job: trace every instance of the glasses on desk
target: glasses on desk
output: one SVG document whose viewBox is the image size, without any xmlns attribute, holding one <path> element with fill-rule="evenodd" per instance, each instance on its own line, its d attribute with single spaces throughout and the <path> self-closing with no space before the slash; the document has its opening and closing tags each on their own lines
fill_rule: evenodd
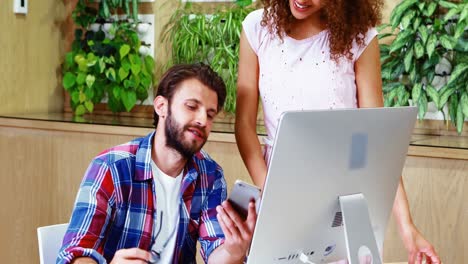
<svg viewBox="0 0 468 264">
<path fill-rule="evenodd" d="M 154 243 L 151 247 L 150 254 L 150 258 L 148 262 L 146 263 L 150 264 L 154 264 L 159 263 L 159 262 L 161 258 L 161 254 L 166 247 L 169 242 L 174 234 L 177 228 L 176 224 L 166 239 L 164 243 L 156 243 L 159 236 L 164 222 L 163 221 L 163 211 L 160 212 L 159 223 L 159 227 L 157 232 L 156 235 Z"/>
</svg>

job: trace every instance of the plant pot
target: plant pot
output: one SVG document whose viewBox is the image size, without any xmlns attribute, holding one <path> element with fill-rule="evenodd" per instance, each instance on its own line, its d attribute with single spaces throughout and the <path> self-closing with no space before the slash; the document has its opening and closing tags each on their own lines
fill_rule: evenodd
<svg viewBox="0 0 468 264">
<path fill-rule="evenodd" d="M 94 23 L 90 25 L 89 29 L 94 32 L 98 32 L 100 30 L 101 26 L 102 25 L 98 23 Z"/>
<path fill-rule="evenodd" d="M 140 46 L 139 50 L 139 54 L 143 56 L 149 55 L 150 53 L 150 48 L 146 46 L 142 46 L 144 45 Z"/>
<path fill-rule="evenodd" d="M 150 24 L 148 23 L 138 23 L 138 25 L 136 27 L 137 32 L 142 35 L 143 35 L 147 33 L 150 26 Z"/>
</svg>

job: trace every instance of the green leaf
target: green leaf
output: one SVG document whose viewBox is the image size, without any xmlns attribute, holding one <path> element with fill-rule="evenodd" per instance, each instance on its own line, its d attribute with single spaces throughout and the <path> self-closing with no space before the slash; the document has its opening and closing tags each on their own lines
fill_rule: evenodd
<svg viewBox="0 0 468 264">
<path fill-rule="evenodd" d="M 79 102 L 82 103 L 87 100 L 85 93 L 81 92 L 79 94 Z"/>
<path fill-rule="evenodd" d="M 410 93 L 409 92 L 405 90 L 405 92 L 402 98 L 400 98 L 400 102 L 399 100 L 400 105 L 404 106 L 408 106 L 409 104 Z"/>
<path fill-rule="evenodd" d="M 391 106 L 391 103 L 393 103 L 394 99 L 397 95 L 400 90 L 400 86 L 398 86 L 398 87 L 392 90 L 388 93 L 387 92 L 386 96 L 390 104 L 389 104 L 385 106 Z"/>
<path fill-rule="evenodd" d="M 88 112 L 92 113 L 94 108 L 94 104 L 90 101 L 86 101 L 84 104 L 84 105 Z"/>
<path fill-rule="evenodd" d="M 416 13 L 416 10 L 411 10 L 405 14 L 402 19 L 400 23 L 402 28 L 407 29 L 412 21 Z"/>
<path fill-rule="evenodd" d="M 459 102 L 457 93 L 454 93 L 449 99 L 448 111 L 449 113 L 450 119 L 455 126 L 456 124 L 456 120 L 458 104 Z"/>
<path fill-rule="evenodd" d="M 63 78 L 62 82 L 65 89 L 66 90 L 68 90 L 75 85 L 76 81 L 76 76 L 73 74 L 69 72 L 66 72 Z"/>
<path fill-rule="evenodd" d="M 380 47 L 380 53 L 387 53 L 388 55 L 390 48 L 391 47 L 387 44 L 383 44 L 379 45 Z"/>
<path fill-rule="evenodd" d="M 90 88 L 92 87 L 94 83 L 96 78 L 94 78 L 96 77 L 90 74 L 89 73 L 86 77 L 86 85 Z"/>
<path fill-rule="evenodd" d="M 418 17 L 415 18 L 413 24 L 413 29 L 416 30 L 420 27 L 422 20 L 422 18 L 418 16 Z"/>
<path fill-rule="evenodd" d="M 419 119 L 423 119 L 427 111 L 427 105 L 428 103 L 426 95 L 424 92 L 422 92 L 418 102 L 418 115 Z"/>
<path fill-rule="evenodd" d="M 458 6 L 457 4 L 447 1 L 442 1 L 444 0 L 440 1 L 439 0 L 439 5 L 447 9 L 457 8 Z"/>
<path fill-rule="evenodd" d="M 122 82 L 129 74 L 129 72 L 127 71 L 122 67 L 119 70 L 119 78 Z"/>
<path fill-rule="evenodd" d="M 391 14 L 390 18 L 390 22 L 392 26 L 392 28 L 396 28 L 400 22 L 402 17 L 405 13 L 410 7 L 418 2 L 418 0 L 405 0 L 407 1 L 403 1 L 394 8 Z"/>
<path fill-rule="evenodd" d="M 134 86 L 135 88 L 139 86 L 141 81 L 140 76 L 138 75 L 132 74 L 130 78 L 130 79 L 134 84 Z"/>
<path fill-rule="evenodd" d="M 144 101 L 147 97 L 148 99 L 148 91 L 144 88 L 146 87 L 139 86 L 138 90 L 137 91 L 137 99 L 141 101 Z"/>
<path fill-rule="evenodd" d="M 129 88 L 135 88 L 135 83 L 131 80 L 127 80 L 129 79 L 125 80 L 124 81 L 124 87 L 128 89 Z"/>
<path fill-rule="evenodd" d="M 438 64 L 442 58 L 439 54 L 440 53 L 436 52 L 429 58 L 429 64 L 432 66 L 434 66 Z"/>
<path fill-rule="evenodd" d="M 84 59 L 79 60 L 77 64 L 78 64 L 78 67 L 79 71 L 83 72 L 87 72 L 88 71 L 88 67 L 87 60 L 83 58 Z"/>
<path fill-rule="evenodd" d="M 75 110 L 75 115 L 80 116 L 84 114 L 85 114 L 86 111 L 85 107 L 81 104 L 77 106 Z"/>
<path fill-rule="evenodd" d="M 142 63 L 140 57 L 134 54 L 130 54 L 129 56 L 131 64 L 134 65 L 140 65 L 140 67 Z"/>
<path fill-rule="evenodd" d="M 397 101 L 399 106 L 407 105 L 406 104 L 407 102 L 409 97 L 409 93 L 406 90 L 404 85 L 402 85 L 398 88 L 397 97 L 398 98 Z"/>
<path fill-rule="evenodd" d="M 128 112 L 133 108 L 136 103 L 137 97 L 136 98 L 136 93 L 133 91 L 123 91 L 122 89 L 121 94 L 121 99 L 127 112 Z"/>
<path fill-rule="evenodd" d="M 417 4 L 419 11 L 424 11 L 424 9 L 426 2 L 422 1 L 423 2 L 418 3 L 418 6 Z"/>
<path fill-rule="evenodd" d="M 86 97 L 89 98 L 93 98 L 95 94 L 93 89 L 88 87 L 87 87 L 84 92 L 85 92 Z"/>
<path fill-rule="evenodd" d="M 73 60 L 74 54 L 73 52 L 68 52 L 66 55 L 65 60 L 65 64 L 67 67 L 71 67 L 74 63 L 74 58 Z"/>
<path fill-rule="evenodd" d="M 236 0 L 236 4 L 240 6 L 241 7 L 245 7 L 251 4 L 252 4 L 252 0 Z"/>
<path fill-rule="evenodd" d="M 155 65 L 154 59 L 150 56 L 145 56 L 144 58 L 146 69 L 147 67 L 148 72 L 152 73 L 154 69 L 154 63 Z"/>
<path fill-rule="evenodd" d="M 84 55 L 78 54 L 74 56 L 74 60 L 76 64 L 80 64 L 81 60 L 82 61 L 86 59 L 82 56 Z"/>
<path fill-rule="evenodd" d="M 466 20 L 468 16 L 468 4 L 465 4 L 465 5 L 458 19 L 458 20 L 462 22 L 466 22 Z"/>
<path fill-rule="evenodd" d="M 427 94 L 432 100 L 436 105 L 437 107 L 439 104 L 439 95 L 436 89 L 431 85 L 426 85 L 425 89 Z"/>
<path fill-rule="evenodd" d="M 435 76 L 435 72 L 433 71 L 429 71 L 426 76 L 427 80 L 428 83 L 432 83 L 433 80 Z"/>
<path fill-rule="evenodd" d="M 131 67 L 131 71 L 134 73 L 132 74 L 138 75 L 140 73 L 141 69 L 141 64 L 132 64 Z"/>
<path fill-rule="evenodd" d="M 76 90 L 71 93 L 71 98 L 72 102 L 76 104 L 80 102 L 79 101 L 80 92 Z"/>
<path fill-rule="evenodd" d="M 437 40 L 437 36 L 435 34 L 431 34 L 428 39 L 428 40 L 426 44 L 426 50 L 429 57 L 431 57 L 434 52 L 436 46 Z"/>
<path fill-rule="evenodd" d="M 417 59 L 421 58 L 424 54 L 424 48 L 421 42 L 421 40 L 420 42 L 419 40 L 415 42 L 414 47 L 414 52 L 415 56 Z"/>
<path fill-rule="evenodd" d="M 380 59 L 381 64 L 383 64 L 387 62 L 387 60 L 391 58 L 393 56 L 389 55 L 382 55 Z"/>
<path fill-rule="evenodd" d="M 104 57 L 104 62 L 108 64 L 114 64 L 115 62 L 115 60 L 114 56 L 109 56 L 111 57 Z"/>
<path fill-rule="evenodd" d="M 88 53 L 87 56 L 87 66 L 90 67 L 94 66 L 96 64 L 97 60 L 96 56 L 91 52 L 92 53 Z"/>
<path fill-rule="evenodd" d="M 413 67 L 412 67 L 410 71 L 409 78 L 410 79 L 412 83 L 416 83 L 419 82 L 420 75 L 419 74 L 417 70 L 417 67 L 415 66 Z"/>
<path fill-rule="evenodd" d="M 404 60 L 405 71 L 408 72 L 410 71 L 411 67 L 412 65 L 413 67 L 413 57 L 414 53 L 412 48 L 410 51 L 406 53 Z"/>
<path fill-rule="evenodd" d="M 464 52 L 466 55 L 468 52 L 468 39 L 466 40 L 463 38 L 458 38 L 457 44 L 455 48 L 456 51 Z"/>
<path fill-rule="evenodd" d="M 114 68 L 110 68 L 108 69 L 107 69 L 105 73 L 107 78 L 112 81 L 115 82 L 116 80 L 116 74 Z"/>
<path fill-rule="evenodd" d="M 383 23 L 379 25 L 376 27 L 376 28 L 379 33 L 382 32 L 382 31 L 392 25 L 388 24 L 389 23 Z"/>
<path fill-rule="evenodd" d="M 393 33 L 380 33 L 379 35 L 378 33 L 378 38 L 379 40 L 383 39 L 387 37 L 393 36 Z"/>
<path fill-rule="evenodd" d="M 426 25 L 420 25 L 418 29 L 419 35 L 421 38 L 423 44 L 425 44 L 428 38 L 429 34 L 429 32 Z"/>
<path fill-rule="evenodd" d="M 383 67 L 381 74 L 382 78 L 382 79 L 387 80 L 392 80 L 392 68 L 390 67 Z"/>
<path fill-rule="evenodd" d="M 86 80 L 86 76 L 88 75 L 85 74 L 80 72 L 77 77 L 76 80 L 76 81 L 78 85 L 82 85 L 84 84 Z"/>
<path fill-rule="evenodd" d="M 388 96 L 384 96 L 384 107 L 392 107 L 394 103 L 394 102 L 393 98 L 391 98 Z"/>
<path fill-rule="evenodd" d="M 465 32 L 466 22 L 464 20 L 460 20 L 462 21 L 459 21 L 457 25 L 455 30 L 454 37 L 455 39 L 459 39 L 463 34 Z M 465 9 L 468 10 L 468 8 Z"/>
<path fill-rule="evenodd" d="M 444 21 L 447 21 L 453 17 L 460 12 L 456 9 L 451 9 L 445 14 Z"/>
<path fill-rule="evenodd" d="M 106 67 L 106 65 L 103 58 L 100 58 L 99 61 L 98 65 L 99 67 L 99 72 L 102 74 L 104 71 Z"/>
<path fill-rule="evenodd" d="M 131 67 L 131 64 L 128 58 L 129 57 L 125 58 L 121 61 L 122 65 L 122 68 L 126 70 L 126 71 L 130 71 Z"/>
<path fill-rule="evenodd" d="M 466 63 L 464 63 L 458 64 L 452 72 L 450 76 L 450 78 L 447 84 L 448 85 L 450 85 L 456 81 L 462 76 L 467 76 L 468 73 L 466 72 L 468 69 L 468 62 Z"/>
<path fill-rule="evenodd" d="M 453 39 L 449 36 L 444 34 L 439 37 L 439 40 L 440 42 L 443 47 L 449 50 L 451 50 L 455 47 L 456 43 L 456 40 Z"/>
<path fill-rule="evenodd" d="M 128 44 L 123 44 L 125 45 L 122 45 L 119 51 L 120 55 L 120 58 L 123 59 L 129 52 L 131 48 L 130 47 Z"/>
<path fill-rule="evenodd" d="M 384 83 L 382 89 L 383 92 L 386 93 L 387 93 L 396 88 L 400 86 L 401 85 L 403 85 L 399 82 L 391 82 L 389 83 Z"/>
<path fill-rule="evenodd" d="M 117 99 L 121 98 L 120 97 L 121 88 L 118 86 L 114 86 L 112 90 L 113 96 Z"/>
<path fill-rule="evenodd" d="M 449 98 L 453 93 L 456 90 L 455 87 L 451 87 L 445 86 L 443 89 L 439 90 L 439 97 L 440 99 L 439 103 L 438 108 L 440 111 L 447 102 Z"/>
<path fill-rule="evenodd" d="M 437 3 L 433 1 L 431 2 L 430 2 L 429 6 L 423 11 L 424 15 L 428 17 L 432 16 L 432 15 L 436 9 L 437 7 Z"/>
<path fill-rule="evenodd" d="M 418 83 L 414 84 L 414 85 L 412 89 L 412 99 L 414 102 L 418 102 L 421 94 L 422 89 L 422 85 L 421 83 Z"/>
<path fill-rule="evenodd" d="M 457 108 L 456 121 L 457 132 L 460 134 L 461 134 L 463 128 L 464 122 L 464 117 L 462 105 L 461 99 L 463 98 L 460 98 L 460 101 Z"/>
<path fill-rule="evenodd" d="M 468 116 L 468 93 L 466 92 L 464 92 L 461 97 L 460 100 L 459 104 L 461 105 L 462 111 L 465 116 Z"/>
<path fill-rule="evenodd" d="M 400 31 L 400 32 L 396 38 L 392 43 L 390 46 L 390 50 L 389 52 L 391 53 L 401 49 L 403 47 L 408 44 L 408 42 L 412 39 L 414 39 L 414 31 L 410 30 L 402 30 L 404 31 Z"/>
<path fill-rule="evenodd" d="M 150 87 L 151 83 L 151 78 L 144 76 L 141 77 L 141 82 L 142 86 L 146 88 L 147 90 Z"/>
</svg>

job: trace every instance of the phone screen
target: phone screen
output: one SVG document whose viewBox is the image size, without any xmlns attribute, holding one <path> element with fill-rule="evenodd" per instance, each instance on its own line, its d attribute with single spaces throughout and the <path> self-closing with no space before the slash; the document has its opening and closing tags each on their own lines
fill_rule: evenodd
<svg viewBox="0 0 468 264">
<path fill-rule="evenodd" d="M 237 180 L 234 185 L 232 189 L 228 199 L 231 204 L 241 217 L 245 220 L 247 216 L 249 204 L 251 200 L 255 202 L 258 209 L 258 203 L 260 196 L 261 190 L 255 186 L 239 180 Z"/>
</svg>

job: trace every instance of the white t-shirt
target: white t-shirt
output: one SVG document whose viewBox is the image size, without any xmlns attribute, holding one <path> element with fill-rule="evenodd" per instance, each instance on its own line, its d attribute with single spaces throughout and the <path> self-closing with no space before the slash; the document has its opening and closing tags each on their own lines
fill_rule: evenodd
<svg viewBox="0 0 468 264">
<path fill-rule="evenodd" d="M 153 236 L 157 236 L 152 249 L 162 249 L 160 261 L 157 263 L 172 263 L 177 234 L 180 213 L 179 208 L 181 196 L 180 194 L 180 190 L 183 171 L 175 178 L 168 175 L 161 171 L 153 161 L 151 161 L 156 195 L 156 202 L 157 216 L 155 219 Z"/>
<path fill-rule="evenodd" d="M 263 27 L 260 23 L 263 15 L 263 8 L 250 13 L 243 22 L 243 29 L 251 47 L 258 57 L 259 67 L 259 90 L 263 106 L 265 125 L 268 136 L 272 140 L 275 135 L 280 116 L 284 111 L 293 110 L 307 110 L 345 108 L 357 108 L 357 102 L 354 64 L 370 42 L 378 34 L 375 28 L 370 28 L 364 37 L 364 46 L 359 46 L 354 41 L 351 50 L 354 56 L 352 60 L 341 58 L 339 65 L 330 59 L 330 50 L 327 30 L 305 39 L 297 40 L 285 35 L 282 42 L 276 34 L 270 34 L 267 27 Z"/>
</svg>

